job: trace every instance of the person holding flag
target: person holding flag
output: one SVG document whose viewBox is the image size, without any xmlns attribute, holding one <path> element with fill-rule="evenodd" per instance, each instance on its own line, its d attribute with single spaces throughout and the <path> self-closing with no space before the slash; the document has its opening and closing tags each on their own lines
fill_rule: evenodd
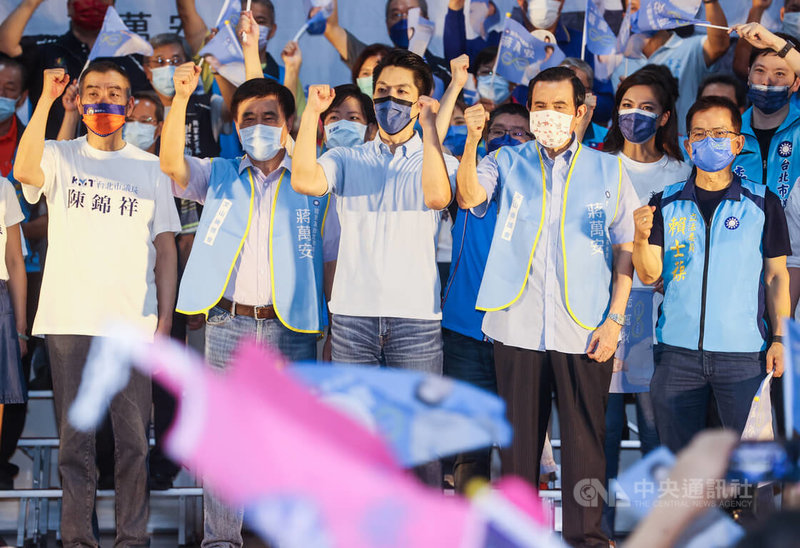
<svg viewBox="0 0 800 548">
<path fill-rule="evenodd" d="M 748 97 L 753 105 L 743 114 L 742 133 L 745 140 L 743 152 L 734 159 L 733 170 L 736 175 L 748 180 L 764 184 L 781 199 L 789 226 L 793 252 L 787 260 L 791 281 L 791 311 L 795 309 L 800 298 L 800 191 L 796 184 L 800 174 L 800 161 L 795 160 L 795 147 L 800 147 L 800 107 L 789 99 L 800 87 L 800 52 L 797 38 L 781 33 L 774 34 L 756 22 L 735 26 L 732 30 L 753 46 L 748 77 Z"/>
<path fill-rule="evenodd" d="M 691 24 L 698 22 L 688 17 L 684 20 L 665 16 L 660 12 L 653 14 L 653 9 L 670 7 L 672 3 L 668 0 L 630 0 L 628 15 L 631 19 L 631 34 L 643 33 L 647 36 L 641 52 L 635 52 L 636 56 L 624 57 L 612 74 L 612 82 L 616 90 L 620 81 L 646 64 L 662 64 L 668 67 L 679 82 L 679 96 L 676 105 L 680 135 L 686 134 L 685 117 L 692 104 L 699 85 L 716 61 L 724 55 L 730 46 L 730 39 L 727 29 L 727 22 L 723 9 L 718 0 L 703 1 L 709 26 L 706 35 L 694 34 Z M 681 11 L 673 6 L 673 11 Z"/>
<path fill-rule="evenodd" d="M 42 73 L 46 68 L 63 67 L 72 81 L 76 81 L 86 65 L 91 50 L 97 40 L 105 19 L 107 9 L 114 4 L 114 0 L 70 0 L 66 3 L 69 20 L 69 29 L 65 34 L 58 36 L 43 35 L 23 37 L 25 29 L 34 13 L 44 0 L 26 0 L 19 3 L 0 25 L 0 52 L 19 60 L 27 69 L 30 75 L 29 88 L 29 98 L 32 105 L 37 104 L 43 85 Z M 132 92 L 150 88 L 139 60 L 134 56 L 127 55 L 112 59 L 124 69 L 131 83 Z M 64 115 L 64 109 L 61 101 L 55 101 L 47 121 L 46 137 L 51 140 L 57 137 Z"/>
<path fill-rule="evenodd" d="M 552 402 L 552 390 L 556 389 L 562 437 L 563 540 L 574 545 L 608 546 L 608 539 L 601 527 L 602 508 L 581 499 L 581 482 L 595 480 L 602 483 L 605 476 L 604 439 L 604 417 L 615 349 L 623 325 L 632 279 L 631 251 L 633 235 L 632 212 L 640 203 L 619 158 L 582 146 L 574 134 L 586 113 L 584 86 L 569 67 L 552 67 L 536 75 L 529 87 L 530 129 L 536 140 L 513 147 L 502 147 L 475 166 L 474 157 L 463 156 L 458 172 L 457 198 L 460 207 L 482 217 L 493 202 L 497 202 L 497 220 L 475 308 L 486 311 L 481 330 L 493 340 L 498 392 L 507 403 L 507 413 L 515 433 L 511 448 L 501 452 L 504 474 L 517 474 L 536 485 Z"/>
</svg>

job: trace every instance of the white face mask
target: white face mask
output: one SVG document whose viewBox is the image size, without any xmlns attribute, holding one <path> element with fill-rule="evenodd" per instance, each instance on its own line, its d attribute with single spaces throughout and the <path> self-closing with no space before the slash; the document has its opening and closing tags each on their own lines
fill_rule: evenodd
<svg viewBox="0 0 800 548">
<path fill-rule="evenodd" d="M 561 4 L 558 0 L 529 0 L 527 13 L 529 21 L 538 29 L 546 29 L 551 27 L 557 20 L 559 16 L 559 11 Z"/>
<path fill-rule="evenodd" d="M 267 47 L 269 39 L 269 34 L 271 31 L 271 27 L 267 26 L 259 25 L 259 39 L 258 41 L 259 51 L 264 51 Z"/>
<path fill-rule="evenodd" d="M 138 122 L 127 122 L 123 127 L 123 139 L 127 142 L 141 149 L 146 151 L 152 146 L 156 139 L 155 134 L 156 127 L 155 125 Z"/>
<path fill-rule="evenodd" d="M 572 135 L 571 124 L 574 116 L 551 110 L 530 111 L 530 129 L 538 142 L 546 148 L 555 149 L 562 147 L 568 142 Z"/>
</svg>

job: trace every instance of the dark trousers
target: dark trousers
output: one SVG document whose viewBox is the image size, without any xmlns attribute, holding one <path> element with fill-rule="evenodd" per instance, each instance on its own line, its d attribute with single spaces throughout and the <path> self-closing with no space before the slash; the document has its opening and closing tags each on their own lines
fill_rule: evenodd
<svg viewBox="0 0 800 548">
<path fill-rule="evenodd" d="M 496 376 L 492 343 L 474 339 L 443 327 L 442 332 L 444 359 L 443 364 L 444 375 L 467 382 L 493 393 L 497 392 Z M 478 477 L 488 480 L 490 476 L 490 467 L 491 447 L 457 455 L 454 464 L 454 480 L 456 492 L 462 493 L 471 479 Z"/>
<path fill-rule="evenodd" d="M 63 492 L 61 523 L 61 534 L 64 547 L 98 547 L 98 542 L 92 524 L 94 512 L 97 477 L 96 463 L 95 432 L 78 432 L 69 423 L 67 417 L 69 409 L 77 394 L 92 337 L 75 335 L 47 335 L 47 342 L 53 378 L 54 404 L 60 440 L 59 457 L 59 471 Z M 117 531 L 114 547 L 150 546 L 147 528 L 149 512 L 149 492 L 147 486 L 148 429 L 151 401 L 151 388 L 150 379 L 133 370 L 128 384 L 110 403 L 110 417 L 113 428 L 115 447 L 115 518 Z"/>
<path fill-rule="evenodd" d="M 507 404 L 507 415 L 515 433 L 511 447 L 501 452 L 503 473 L 520 475 L 534 485 L 538 484 L 540 462 L 552 406 L 552 394 L 554 387 L 557 397 L 561 438 L 562 508 L 563 539 L 572 546 L 608 546 L 608 539 L 601 526 L 602 502 L 597 495 L 587 499 L 584 487 L 602 486 L 605 478 L 604 438 L 605 434 L 605 414 L 612 371 L 612 359 L 602 363 L 594 362 L 585 355 L 568 354 L 552 351 L 540 352 L 507 346 L 495 341 L 494 352 L 497 375 L 498 392 Z"/>
<path fill-rule="evenodd" d="M 708 401 L 712 393 L 716 401 L 717 414 L 723 426 L 734 430 L 741 434 L 745 425 L 752 401 L 765 375 L 765 353 L 733 353 L 700 351 L 660 344 L 654 347 L 655 368 L 650 387 L 654 406 L 656 425 L 661 442 L 676 453 L 686 446 L 696 434 L 706 427 Z"/>
</svg>

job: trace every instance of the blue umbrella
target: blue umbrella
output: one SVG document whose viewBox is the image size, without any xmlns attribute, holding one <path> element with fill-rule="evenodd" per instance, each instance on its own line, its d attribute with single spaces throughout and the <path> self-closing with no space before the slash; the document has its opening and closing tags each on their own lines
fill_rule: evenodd
<svg viewBox="0 0 800 548">
<path fill-rule="evenodd" d="M 411 370 L 342 365 L 298 364 L 288 369 L 296 378 L 311 388 L 326 402 L 344 412 L 384 437 L 393 448 L 397 458 L 405 467 L 412 467 L 447 456 L 493 445 L 506 446 L 511 442 L 512 430 L 505 417 L 505 404 L 498 396 L 461 381 Z"/>
</svg>

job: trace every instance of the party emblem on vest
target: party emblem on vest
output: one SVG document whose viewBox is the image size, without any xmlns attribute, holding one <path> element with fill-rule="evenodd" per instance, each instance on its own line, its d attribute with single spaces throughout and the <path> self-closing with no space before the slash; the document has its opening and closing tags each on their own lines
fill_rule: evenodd
<svg viewBox="0 0 800 548">
<path fill-rule="evenodd" d="M 738 228 L 740 223 L 738 219 L 735 217 L 731 216 L 726 219 L 724 223 L 725 227 L 730 230 L 734 230 Z"/>
<path fill-rule="evenodd" d="M 793 149 L 792 143 L 788 141 L 784 141 L 779 144 L 777 149 L 779 156 L 784 158 L 789 157 L 792 153 L 792 147 Z"/>
</svg>

